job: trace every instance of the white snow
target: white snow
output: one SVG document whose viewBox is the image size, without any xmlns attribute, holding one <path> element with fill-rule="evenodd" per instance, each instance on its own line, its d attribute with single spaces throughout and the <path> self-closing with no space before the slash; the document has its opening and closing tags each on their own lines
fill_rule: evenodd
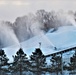
<svg viewBox="0 0 76 75">
<path fill-rule="evenodd" d="M 12 55 L 15 55 L 17 50 L 20 48 L 21 45 L 21 49 L 22 47 L 24 51 L 28 56 L 32 54 L 33 50 L 34 52 L 36 47 L 37 49 L 39 46 L 39 42 L 43 43 L 41 45 L 41 47 L 42 51 L 45 55 L 50 54 L 56 51 L 55 49 L 54 51 L 54 47 L 57 47 L 58 50 L 62 50 L 67 48 L 70 47 L 76 46 L 76 28 L 73 26 L 63 26 L 59 28 L 59 29 L 52 33 L 48 32 L 47 34 L 42 34 L 34 37 L 28 40 L 21 43 L 20 46 L 13 46 L 5 48 L 2 48 L 6 51 L 5 52 L 10 59 L 13 60 L 12 57 Z"/>
</svg>

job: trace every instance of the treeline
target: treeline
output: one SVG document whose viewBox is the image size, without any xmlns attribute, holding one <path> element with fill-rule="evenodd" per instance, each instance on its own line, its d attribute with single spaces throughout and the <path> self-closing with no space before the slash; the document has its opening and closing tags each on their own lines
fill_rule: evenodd
<svg viewBox="0 0 76 75">
<path fill-rule="evenodd" d="M 37 48 L 33 53 L 32 51 L 32 55 L 28 56 L 30 57 L 28 58 L 26 53 L 24 53 L 23 49 L 20 48 L 13 57 L 13 62 L 10 63 L 9 61 L 9 57 L 8 59 L 7 56 L 4 51 L 5 50 L 0 50 L 0 75 L 43 75 L 41 74 L 46 75 L 47 75 L 48 72 L 49 74 L 50 75 L 51 73 L 55 73 L 57 75 L 61 74 L 62 75 L 62 67 L 64 71 L 65 70 L 70 71 L 75 71 L 76 69 L 76 52 L 74 53 L 72 57 L 70 57 L 70 63 L 64 62 L 62 62 L 62 58 L 61 55 L 54 55 L 49 58 L 51 59 L 47 59 L 51 61 L 50 62 L 49 66 L 47 60 L 46 62 L 47 58 L 46 57 L 42 52 L 40 48 Z M 62 66 L 63 64 L 63 68 Z"/>
</svg>

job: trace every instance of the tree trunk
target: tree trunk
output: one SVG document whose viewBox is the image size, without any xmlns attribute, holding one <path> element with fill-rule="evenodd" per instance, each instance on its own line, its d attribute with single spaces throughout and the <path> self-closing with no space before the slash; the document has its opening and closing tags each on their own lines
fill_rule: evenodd
<svg viewBox="0 0 76 75">
<path fill-rule="evenodd" d="M 22 65 L 20 63 L 20 75 L 22 75 Z"/>
</svg>

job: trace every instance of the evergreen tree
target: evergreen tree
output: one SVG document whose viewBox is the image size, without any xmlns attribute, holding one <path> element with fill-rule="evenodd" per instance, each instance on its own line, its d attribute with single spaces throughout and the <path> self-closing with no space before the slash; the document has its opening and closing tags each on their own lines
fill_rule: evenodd
<svg viewBox="0 0 76 75">
<path fill-rule="evenodd" d="M 8 73 L 8 60 L 9 60 L 6 55 L 4 51 L 5 50 L 0 50 L 0 75 L 2 75 L 6 73 L 7 71 Z"/>
<path fill-rule="evenodd" d="M 69 62 L 70 68 L 70 70 L 72 70 L 76 72 L 76 50 L 75 52 L 71 58 L 70 59 L 70 64 Z"/>
<path fill-rule="evenodd" d="M 28 61 L 28 58 L 26 57 L 27 55 L 25 54 L 21 48 L 19 49 L 19 51 L 16 52 L 16 55 L 12 57 L 14 58 L 14 62 L 12 63 L 12 66 L 10 68 L 12 70 L 12 72 L 16 73 L 17 74 L 17 73 L 20 73 L 20 75 L 22 75 L 22 73 L 23 71 L 28 71 L 28 67 L 29 67 L 29 61 Z M 19 75 L 19 74 L 18 74 Z"/>
<path fill-rule="evenodd" d="M 34 53 L 33 51 L 32 54 L 30 57 L 31 64 L 32 70 L 32 71 L 38 75 L 41 75 L 41 72 L 43 72 L 43 68 L 44 68 L 46 63 L 45 62 L 46 60 L 41 50 L 39 49 L 41 48 L 37 48 Z"/>
<path fill-rule="evenodd" d="M 59 74 L 57 73 L 61 71 L 61 56 L 57 55 L 53 55 L 50 61 L 52 62 L 51 67 L 52 72 L 56 72 L 57 75 Z"/>
</svg>

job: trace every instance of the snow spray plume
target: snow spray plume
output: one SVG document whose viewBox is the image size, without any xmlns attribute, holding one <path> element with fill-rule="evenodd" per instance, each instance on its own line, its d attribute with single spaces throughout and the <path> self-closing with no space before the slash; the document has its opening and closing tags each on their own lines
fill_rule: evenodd
<svg viewBox="0 0 76 75">
<path fill-rule="evenodd" d="M 20 42 L 22 42 L 30 38 L 39 34 L 43 33 L 43 30 L 41 30 L 42 26 L 42 24 L 36 20 L 35 16 L 33 14 L 29 14 L 29 15 L 21 17 L 18 17 L 14 23 L 13 24 L 13 28 L 17 37 L 18 38 Z"/>
<path fill-rule="evenodd" d="M 19 45 L 19 42 L 15 34 L 14 33 L 14 32 L 9 22 L 2 22 L 4 21 L 0 22 L 0 48 L 12 45 L 17 45 L 15 44 Z"/>
<path fill-rule="evenodd" d="M 16 35 L 20 42 L 24 41 L 34 36 L 41 34 L 43 34 L 49 31 L 49 29 L 54 28 L 56 29 L 61 26 L 71 25 L 75 25 L 75 22 L 72 15 L 69 14 L 64 12 L 54 12 L 50 11 L 52 12 L 47 12 L 44 10 L 38 10 L 36 14 L 31 14 L 33 13 L 26 15 L 28 16 L 18 17 L 14 23 L 13 22 L 13 27 Z"/>
<path fill-rule="evenodd" d="M 11 25 L 8 23 L 4 22 L 0 22 L 0 35 L 1 33 L 0 38 L 0 42 L 1 46 L 4 46 L 2 47 L 14 44 L 19 44 L 19 42 L 22 42 L 29 39 L 30 38 L 34 36 L 47 33 L 51 28 L 55 28 L 56 30 L 59 26 L 74 25 L 74 27 L 76 22 L 74 21 L 74 17 L 71 15 L 67 13 L 61 12 L 54 12 L 50 11 L 52 12 L 47 12 L 44 10 L 38 10 L 36 14 L 28 14 L 27 16 L 17 17 L 17 18 L 13 24 Z M 8 41 L 8 45 L 7 43 Z"/>
</svg>

